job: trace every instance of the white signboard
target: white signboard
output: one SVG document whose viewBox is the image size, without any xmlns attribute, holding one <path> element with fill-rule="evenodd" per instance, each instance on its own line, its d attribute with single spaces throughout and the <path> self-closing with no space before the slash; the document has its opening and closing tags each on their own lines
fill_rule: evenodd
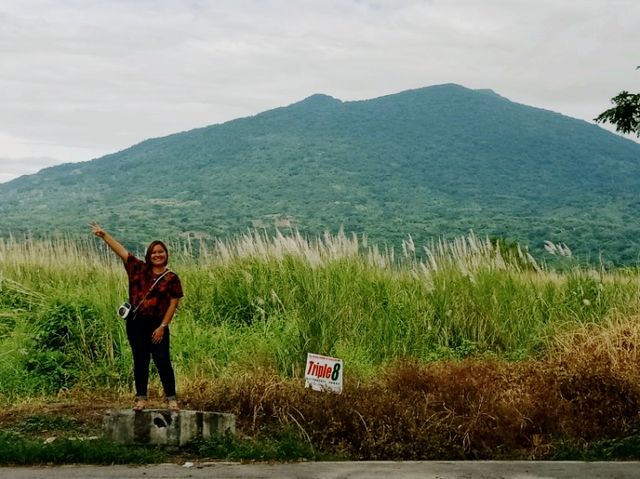
<svg viewBox="0 0 640 479">
<path fill-rule="evenodd" d="M 343 381 L 343 361 L 340 359 L 309 353 L 308 352 L 305 373 L 305 387 L 309 387 L 318 391 L 330 391 L 338 393 L 342 393 Z"/>
</svg>

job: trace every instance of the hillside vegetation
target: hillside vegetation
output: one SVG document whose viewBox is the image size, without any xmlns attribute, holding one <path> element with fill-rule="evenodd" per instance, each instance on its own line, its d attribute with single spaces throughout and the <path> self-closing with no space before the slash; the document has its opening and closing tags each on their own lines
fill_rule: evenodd
<svg viewBox="0 0 640 479">
<path fill-rule="evenodd" d="M 516 240 L 538 255 L 545 240 L 568 244 L 583 261 L 634 264 L 638 259 L 640 224 L 636 219 L 640 199 L 640 146 L 590 124 L 547 111 L 511 102 L 489 90 L 472 90 L 456 85 L 440 85 L 364 101 L 344 102 L 325 95 L 314 95 L 300 102 L 253 116 L 144 142 L 96 160 L 52 168 L 0 185 L 0 236 L 71 234 L 83 230 L 87 221 L 97 220 L 133 248 L 153 237 L 229 238 L 250 228 L 297 230 L 314 237 L 342 225 L 347 233 L 365 234 L 377 243 L 399 246 L 408 233 L 419 243 L 442 237 L 450 239 L 474 231 L 480 235 Z"/>
</svg>

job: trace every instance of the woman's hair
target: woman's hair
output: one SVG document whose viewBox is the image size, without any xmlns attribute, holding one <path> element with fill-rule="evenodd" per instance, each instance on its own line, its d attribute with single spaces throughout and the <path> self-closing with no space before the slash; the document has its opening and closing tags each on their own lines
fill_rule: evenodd
<svg viewBox="0 0 640 479">
<path fill-rule="evenodd" d="M 159 245 L 165 250 L 166 256 L 166 260 L 165 265 L 168 263 L 169 259 L 169 254 L 167 246 L 161 241 L 160 240 L 156 240 L 152 242 L 151 242 L 146 251 L 145 257 L 145 261 L 148 266 L 150 267 L 152 266 L 151 259 L 151 255 L 152 251 L 155 246 Z"/>
</svg>

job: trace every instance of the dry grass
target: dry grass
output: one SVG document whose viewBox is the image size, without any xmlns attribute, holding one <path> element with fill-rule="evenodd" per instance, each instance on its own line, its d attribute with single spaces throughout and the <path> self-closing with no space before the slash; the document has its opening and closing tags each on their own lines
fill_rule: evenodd
<svg viewBox="0 0 640 479">
<path fill-rule="evenodd" d="M 429 459 L 496 458 L 517 455 L 541 459 L 552 452 L 551 442 L 558 439 L 592 441 L 623 436 L 640 427 L 640 374 L 638 370 L 638 349 L 640 330 L 634 317 L 610 327 L 589 327 L 561 338 L 555 351 L 543 360 L 518 363 L 474 360 L 423 365 L 412 362 L 397 363 L 373 381 L 363 384 L 347 383 L 343 395 L 316 393 L 302 388 L 300 381 L 284 380 L 269 372 L 237 378 L 234 382 L 216 383 L 202 382 L 190 384 L 185 394 L 191 407 L 232 412 L 238 415 L 242 431 L 251 434 L 287 427 L 295 429 L 317 449 L 364 459 Z"/>
</svg>

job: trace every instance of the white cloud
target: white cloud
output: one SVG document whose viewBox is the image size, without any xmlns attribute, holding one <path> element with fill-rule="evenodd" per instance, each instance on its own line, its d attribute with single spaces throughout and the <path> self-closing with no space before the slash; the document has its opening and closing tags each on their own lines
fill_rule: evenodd
<svg viewBox="0 0 640 479">
<path fill-rule="evenodd" d="M 473 88 L 491 88 L 509 99 L 589 120 L 609 106 L 609 99 L 623 89 L 639 91 L 638 58 L 640 3 L 634 0 L 487 0 L 483 2 L 456 0 L 208 0 L 136 0 L 6 0 L 0 7 L 0 58 L 4 70 L 0 80 L 0 124 L 5 135 L 32 145 L 25 154 L 7 155 L 0 135 L 0 157 L 50 157 L 60 161 L 75 161 L 126 147 L 142 140 L 244 116 L 292 103 L 314 93 L 326 93 L 344 100 L 364 99 L 433 84 L 455 82 Z"/>
</svg>

